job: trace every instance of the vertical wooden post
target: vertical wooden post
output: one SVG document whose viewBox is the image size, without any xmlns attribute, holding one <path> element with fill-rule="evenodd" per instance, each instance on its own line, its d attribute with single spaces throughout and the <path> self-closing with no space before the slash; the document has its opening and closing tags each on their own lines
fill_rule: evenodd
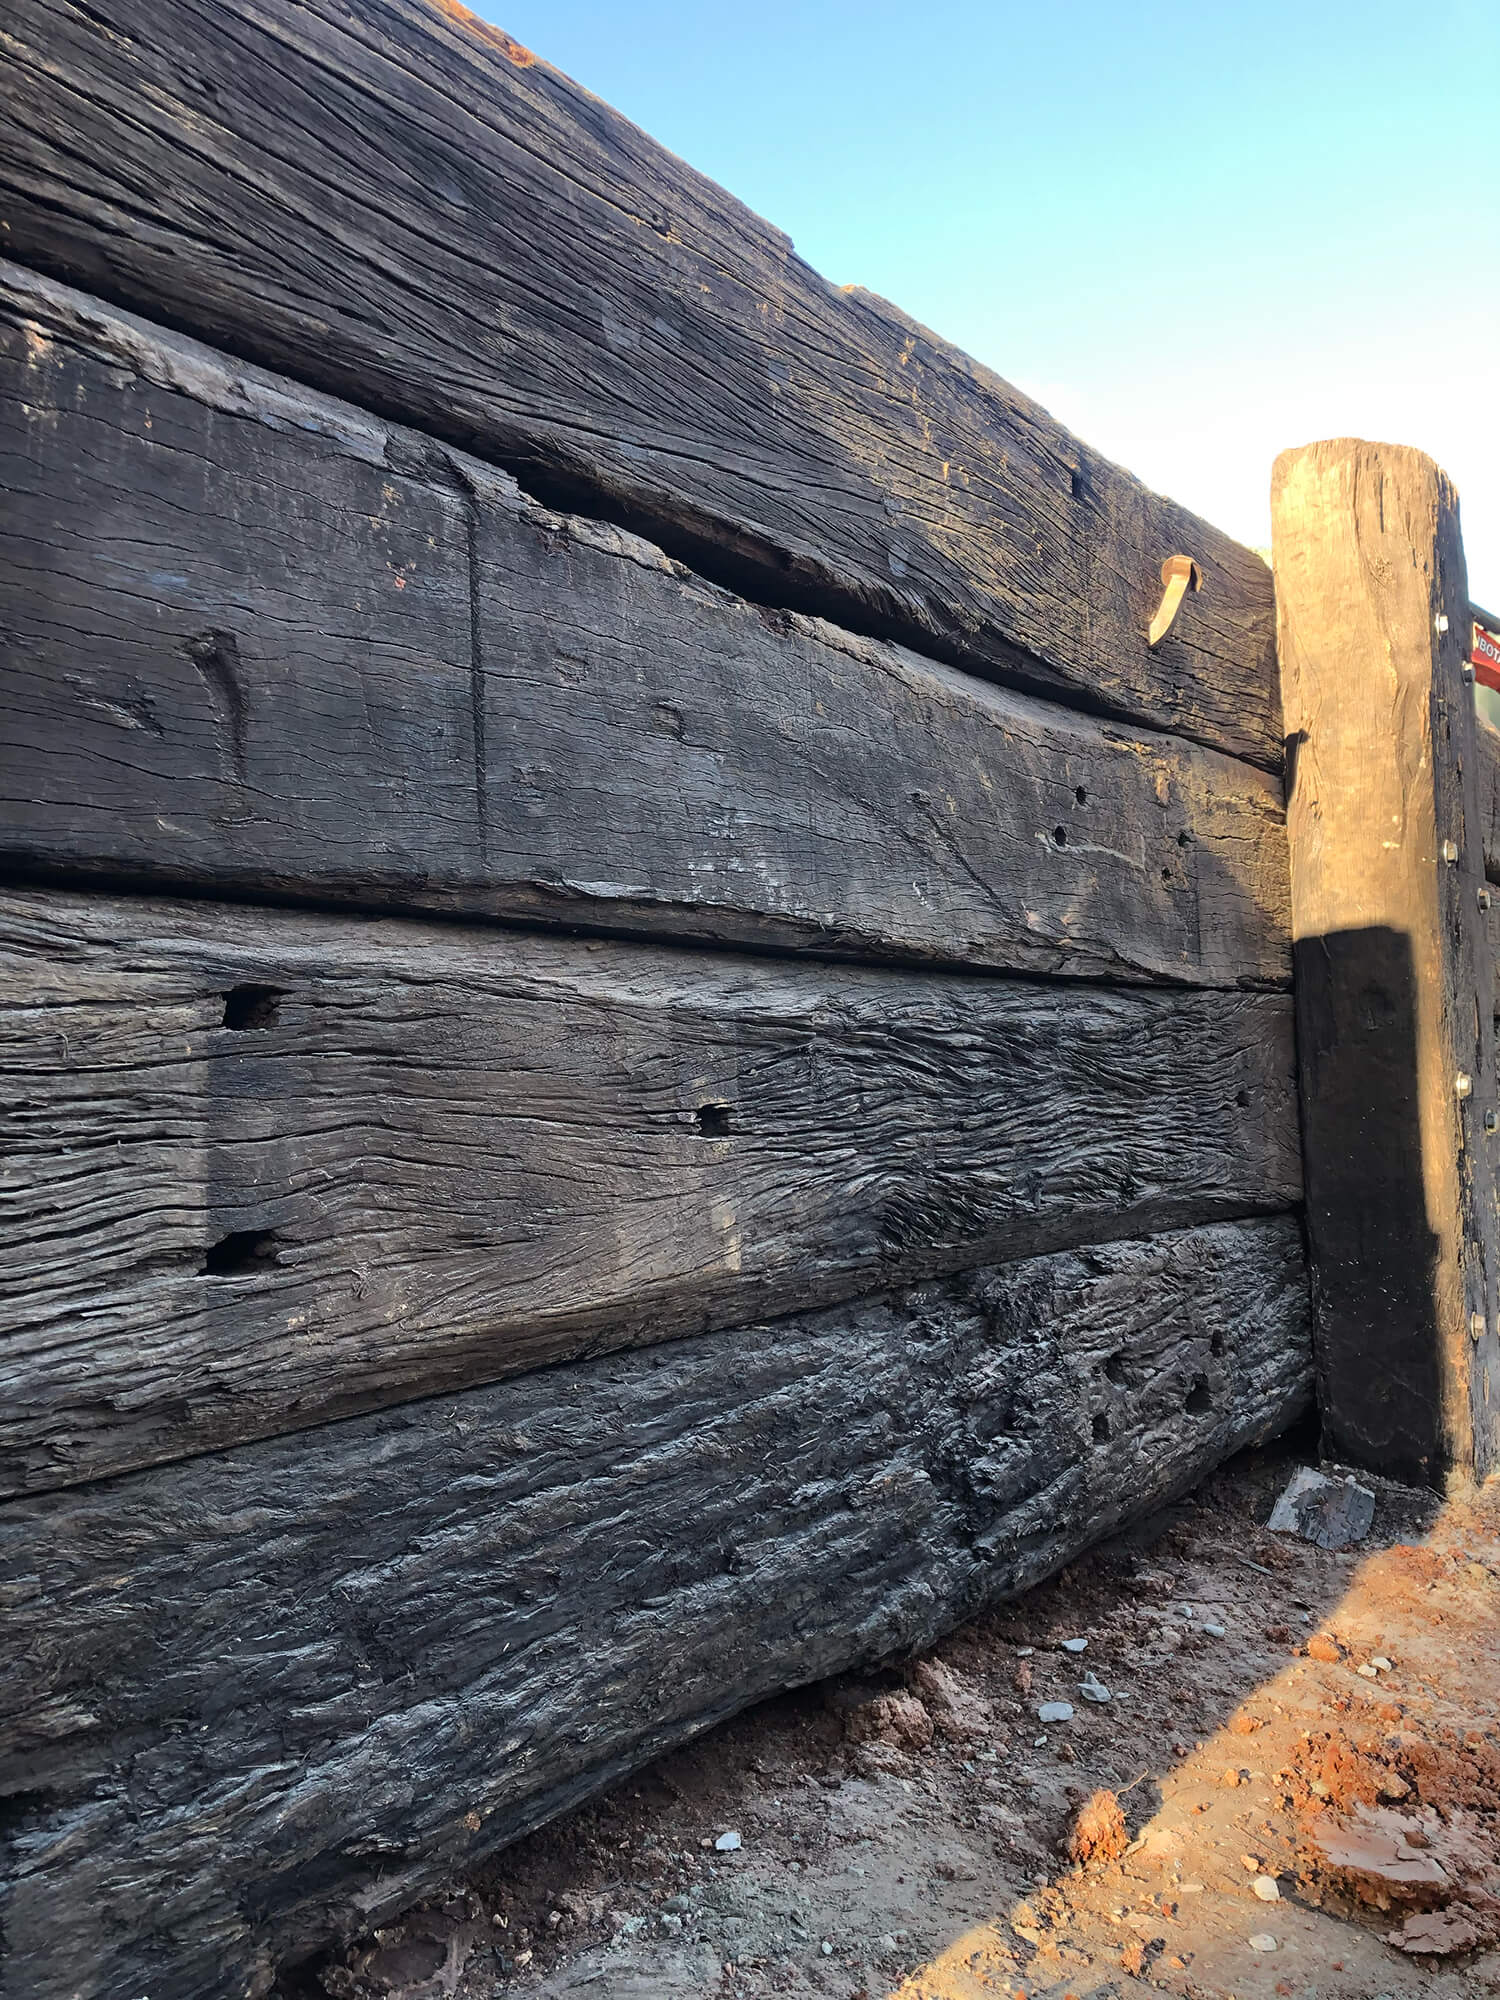
<svg viewBox="0 0 1500 2000">
<path fill-rule="evenodd" d="M 1429 458 L 1411 449 L 1337 439 L 1282 454 L 1273 473 L 1273 551 L 1288 762 L 1288 817 L 1307 1209 L 1325 1435 L 1335 1454 L 1396 1476 L 1432 1483 L 1493 1468 L 1500 1415 L 1495 1194 L 1496 1106 L 1493 997 L 1472 694 L 1462 674 L 1467 642 L 1467 588 L 1455 490 Z"/>
</svg>

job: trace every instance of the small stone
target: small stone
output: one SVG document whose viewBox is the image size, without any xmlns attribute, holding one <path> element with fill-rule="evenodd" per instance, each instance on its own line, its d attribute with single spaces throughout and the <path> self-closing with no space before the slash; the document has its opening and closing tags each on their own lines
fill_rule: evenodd
<svg viewBox="0 0 1500 2000">
<path fill-rule="evenodd" d="M 1079 1637 L 1061 1640 L 1062 1650 L 1072 1654 L 1081 1654 L 1086 1650 L 1088 1642 L 1085 1637 Z"/>
<path fill-rule="evenodd" d="M 1342 1653 L 1337 1641 L 1331 1635 L 1324 1633 L 1316 1633 L 1307 1641 L 1307 1653 L 1310 1658 L 1327 1663 L 1335 1663 L 1341 1659 Z"/>
<path fill-rule="evenodd" d="M 1255 1896 L 1263 1902 L 1272 1903 L 1280 1900 L 1279 1886 L 1273 1877 L 1266 1875 L 1259 1875 L 1253 1882 L 1252 1889 Z"/>
<path fill-rule="evenodd" d="M 1264 1932 L 1250 1935 L 1248 1942 L 1250 1949 L 1259 1953 L 1271 1953 L 1277 1949 L 1277 1940 L 1271 1935 Z"/>
<path fill-rule="evenodd" d="M 1389 1672 L 1394 1668 L 1391 1660 L 1384 1656 L 1378 1655 L 1372 1657 L 1369 1663 L 1378 1673 Z"/>
<path fill-rule="evenodd" d="M 823 1956 L 832 1956 L 834 1947 L 831 1942 L 825 1939 L 820 1943 L 820 1951 Z"/>
<path fill-rule="evenodd" d="M 1044 1723 L 1056 1723 L 1070 1721 L 1074 1715 L 1073 1705 L 1065 1701 L 1049 1701 L 1041 1703 L 1037 1710 L 1038 1720 Z"/>
<path fill-rule="evenodd" d="M 1328 1551 L 1343 1549 L 1363 1540 L 1372 1526 L 1376 1504 L 1374 1492 L 1360 1485 L 1351 1475 L 1337 1480 L 1308 1466 L 1298 1471 L 1277 1501 L 1268 1524 L 1275 1532 L 1294 1534 Z"/>
<path fill-rule="evenodd" d="M 715 1849 L 720 1852 L 731 1852 L 739 1850 L 742 1845 L 741 1835 L 738 1831 L 730 1829 L 724 1832 L 715 1840 L 714 1845 Z"/>
<path fill-rule="evenodd" d="M 1092 1703 L 1101 1705 L 1106 1704 L 1111 1700 L 1110 1690 L 1090 1672 L 1080 1685 L 1080 1693 L 1084 1699 Z"/>
<path fill-rule="evenodd" d="M 1208 1635 L 1215 1638 L 1223 1638 L 1227 1636 L 1227 1628 L 1219 1623 L 1205 1621 L 1200 1628 Z"/>
<path fill-rule="evenodd" d="M 528 1948 L 516 1954 L 515 1962 L 516 1966 L 525 1967 L 532 1962 L 533 1954 L 532 1949 Z"/>
<path fill-rule="evenodd" d="M 673 1936 L 680 1935 L 683 1929 L 683 1920 L 681 1916 L 673 1913 L 664 1913 L 660 1919 L 660 1927 L 665 1934 Z"/>
<path fill-rule="evenodd" d="M 1015 1649 L 1017 1656 L 1023 1658 L 1033 1656 L 1035 1649 L 1031 1646 L 1019 1646 Z"/>
<path fill-rule="evenodd" d="M 1378 1679 L 1378 1671 L 1374 1664 L 1367 1662 L 1358 1666 L 1356 1672 L 1360 1677 L 1373 1681 Z"/>
</svg>

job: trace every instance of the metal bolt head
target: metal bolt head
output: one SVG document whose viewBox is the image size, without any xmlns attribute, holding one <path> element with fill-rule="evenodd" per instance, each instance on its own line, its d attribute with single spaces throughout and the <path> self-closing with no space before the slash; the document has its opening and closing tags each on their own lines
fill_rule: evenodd
<svg viewBox="0 0 1500 2000">
<path fill-rule="evenodd" d="M 1486 1319 L 1484 1314 L 1478 1311 L 1473 1311 L 1470 1316 L 1470 1331 L 1472 1340 L 1478 1342 L 1483 1336 L 1486 1330 Z"/>
<path fill-rule="evenodd" d="M 1485 1111 L 1483 1120 L 1485 1132 L 1493 1134 L 1500 1126 L 1500 1113 L 1492 1109 Z"/>
<path fill-rule="evenodd" d="M 1466 683 L 1472 683 L 1475 679 L 1475 669 L 1472 662 L 1464 662 L 1461 667 L 1461 678 Z"/>
<path fill-rule="evenodd" d="M 1449 620 L 1446 614 L 1438 614 L 1435 618 L 1435 630 L 1440 634 L 1446 633 L 1449 628 Z"/>
<path fill-rule="evenodd" d="M 1457 843 L 1451 839 L 1446 839 L 1442 842 L 1441 853 L 1443 861 L 1451 865 L 1456 864 L 1459 858 L 1459 849 Z"/>
<path fill-rule="evenodd" d="M 1490 909 L 1492 900 L 1491 893 L 1487 887 L 1480 887 L 1477 892 L 1478 907 L 1485 912 Z"/>
<path fill-rule="evenodd" d="M 1472 1078 L 1468 1073 L 1460 1071 L 1455 1075 L 1454 1086 L 1455 1096 L 1460 1100 L 1467 1099 L 1472 1093 Z"/>
</svg>

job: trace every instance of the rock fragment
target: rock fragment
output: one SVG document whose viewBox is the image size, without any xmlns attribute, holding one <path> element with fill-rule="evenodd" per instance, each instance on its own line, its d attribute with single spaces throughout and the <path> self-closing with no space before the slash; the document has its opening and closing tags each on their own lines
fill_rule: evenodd
<svg viewBox="0 0 1500 2000">
<path fill-rule="evenodd" d="M 1067 1838 L 1066 1849 L 1069 1858 L 1079 1864 L 1095 1860 L 1114 1860 L 1123 1855 L 1129 1843 L 1126 1817 L 1117 1795 L 1112 1790 L 1102 1789 L 1094 1792 L 1078 1810 Z"/>
<path fill-rule="evenodd" d="M 909 1693 L 893 1692 L 878 1696 L 853 1708 L 846 1717 L 845 1729 L 848 1739 L 855 1744 L 888 1744 L 907 1751 L 924 1749 L 932 1744 L 935 1734 L 933 1718 L 921 1700 Z"/>
<path fill-rule="evenodd" d="M 1268 1524 L 1273 1531 L 1296 1535 L 1326 1550 L 1344 1549 L 1363 1540 L 1373 1524 L 1376 1495 L 1349 1475 L 1337 1480 L 1311 1467 L 1300 1468 L 1276 1502 Z"/>
<path fill-rule="evenodd" d="M 1387 1934 L 1387 1942 L 1399 1949 L 1411 1953 L 1439 1955 L 1468 1952 L 1484 1941 L 1482 1928 L 1460 1904 L 1408 1916 L 1400 1928 Z"/>
<path fill-rule="evenodd" d="M 993 1730 L 993 1716 L 989 1706 L 970 1681 L 940 1660 L 930 1659 L 918 1663 L 912 1671 L 912 1689 L 928 1712 L 937 1733 L 951 1740 L 964 1741 L 988 1736 Z"/>
</svg>

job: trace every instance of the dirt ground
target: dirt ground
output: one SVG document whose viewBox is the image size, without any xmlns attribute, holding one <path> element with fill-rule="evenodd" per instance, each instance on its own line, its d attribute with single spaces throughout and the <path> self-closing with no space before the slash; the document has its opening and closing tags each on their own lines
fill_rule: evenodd
<svg viewBox="0 0 1500 2000">
<path fill-rule="evenodd" d="M 1050 1583 L 960 1629 L 923 1660 L 877 1677 L 811 1687 L 742 1716 L 507 1853 L 448 1897 L 286 1981 L 285 1999 L 496 2000 L 513 1995 L 545 2000 L 725 2000 L 775 1994 L 897 2000 L 1100 2000 L 1162 1992 L 1215 2000 L 1500 1995 L 1500 1487 L 1450 1503 L 1378 1481 L 1375 1526 L 1359 1550 L 1337 1555 L 1266 1530 L 1271 1504 L 1308 1448 L 1238 1458 L 1200 1492 L 1078 1561 Z M 1041 1722 L 1039 1708 L 1066 1701 L 1068 1719 Z"/>
</svg>

